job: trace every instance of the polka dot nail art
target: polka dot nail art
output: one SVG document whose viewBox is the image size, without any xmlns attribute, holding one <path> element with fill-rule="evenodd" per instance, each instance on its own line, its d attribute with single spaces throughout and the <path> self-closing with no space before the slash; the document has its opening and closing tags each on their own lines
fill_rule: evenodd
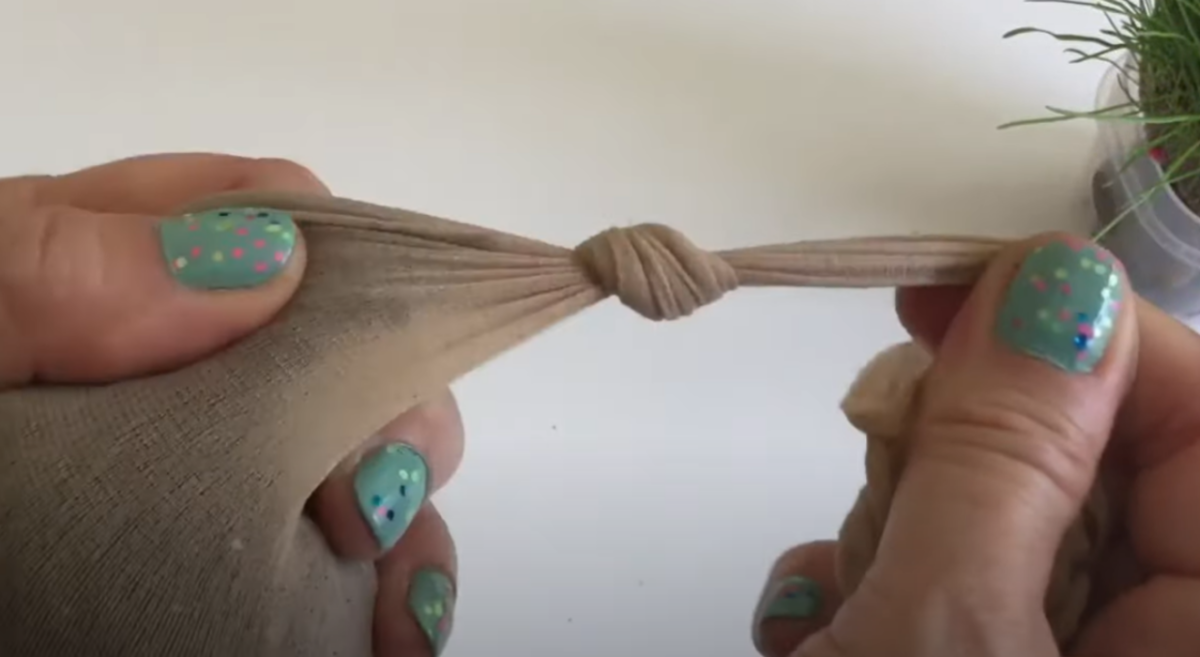
<svg viewBox="0 0 1200 657">
<path fill-rule="evenodd" d="M 363 461 L 355 475 L 354 487 L 359 509 L 383 549 L 389 549 L 397 543 L 406 531 L 426 498 L 429 476 L 426 462 L 418 452 L 405 445 L 389 445 Z"/>
<path fill-rule="evenodd" d="M 453 628 L 454 609 L 456 598 L 453 583 L 447 575 L 435 569 L 425 568 L 415 572 L 410 583 L 408 601 L 410 609 L 429 641 L 435 657 L 442 653 Z"/>
<path fill-rule="evenodd" d="M 1041 359 L 1061 369 L 1075 373 L 1090 373 L 1103 356 L 1113 332 L 1123 297 L 1123 271 L 1113 255 L 1098 246 L 1080 240 L 1047 243 L 1031 252 L 1011 283 L 997 319 L 996 332 L 1000 340 L 1016 350 Z"/>
<path fill-rule="evenodd" d="M 161 245 L 168 269 L 177 280 L 188 287 L 209 290 L 251 288 L 267 282 L 286 266 L 293 254 L 296 240 L 296 227 L 290 213 L 261 208 L 223 208 L 183 216 L 165 221 L 160 226 Z"/>
</svg>

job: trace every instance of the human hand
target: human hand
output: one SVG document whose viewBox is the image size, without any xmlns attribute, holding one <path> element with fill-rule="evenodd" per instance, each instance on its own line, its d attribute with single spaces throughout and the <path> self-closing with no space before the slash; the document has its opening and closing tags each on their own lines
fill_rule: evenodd
<svg viewBox="0 0 1200 657">
<path fill-rule="evenodd" d="M 1060 655 L 1044 613 L 1044 598 L 1059 542 L 1091 488 L 1101 456 L 1113 435 L 1108 455 L 1131 474 L 1124 543 L 1099 575 L 1120 590 L 1091 616 L 1067 654 L 1083 657 L 1195 656 L 1200 640 L 1200 525 L 1194 503 L 1200 496 L 1200 406 L 1192 398 L 1200 383 L 1200 336 L 1131 294 L 1118 267 L 1115 287 L 1108 286 L 1110 255 L 1080 248 L 1078 239 L 1047 236 L 1005 250 L 974 288 L 902 289 L 897 296 L 898 315 L 911 335 L 936 353 L 922 390 L 907 467 L 897 489 L 876 559 L 853 596 L 839 599 L 834 572 L 836 545 L 828 541 L 802 545 L 783 554 L 773 567 L 755 623 L 758 649 L 767 657 L 990 656 L 1048 657 Z M 780 586 L 790 582 L 799 594 L 780 604 Z M 1065 309 L 1067 331 L 1056 335 L 1051 328 Z M 1084 336 L 1076 347 L 1070 341 L 1082 323 Z"/>
<path fill-rule="evenodd" d="M 311 172 L 291 162 L 202 154 L 172 154 L 133 158 L 58 176 L 30 176 L 0 180 L 0 389 L 43 383 L 105 383 L 182 367 L 217 351 L 269 322 L 297 290 L 307 261 L 304 241 L 287 214 L 230 208 L 185 219 L 172 216 L 176 209 L 216 193 L 240 190 L 287 191 L 327 196 L 330 192 Z M 440 651 L 451 629 L 455 586 L 454 546 L 442 518 L 426 501 L 459 467 L 464 431 L 454 399 L 448 391 L 388 423 L 321 484 L 308 501 L 308 513 L 339 557 L 375 561 L 378 580 L 373 641 L 377 657 L 433 655 Z"/>
</svg>

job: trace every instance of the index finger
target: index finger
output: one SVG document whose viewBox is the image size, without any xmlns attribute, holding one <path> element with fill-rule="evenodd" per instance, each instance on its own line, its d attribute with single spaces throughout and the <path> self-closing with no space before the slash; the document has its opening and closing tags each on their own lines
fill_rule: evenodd
<svg viewBox="0 0 1200 657">
<path fill-rule="evenodd" d="M 47 176 L 34 181 L 36 200 L 44 205 L 65 205 L 100 213 L 165 216 L 192 202 L 218 193 L 251 189 L 266 191 L 299 191 L 328 196 L 329 190 L 309 169 L 288 160 L 272 158 L 260 159 L 221 154 L 199 153 L 170 153 L 138 156 L 94 166 L 60 176 Z"/>
</svg>

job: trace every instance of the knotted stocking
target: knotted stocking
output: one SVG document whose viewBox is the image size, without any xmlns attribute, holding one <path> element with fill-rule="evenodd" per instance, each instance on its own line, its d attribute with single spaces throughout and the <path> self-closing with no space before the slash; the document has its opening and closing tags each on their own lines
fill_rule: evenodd
<svg viewBox="0 0 1200 657">
<path fill-rule="evenodd" d="M 354 201 L 273 194 L 234 194 L 208 200 L 189 211 L 227 207 L 261 207 L 291 212 L 303 229 L 310 258 L 303 285 L 285 310 L 270 325 L 210 358 L 172 373 L 95 387 L 33 386 L 0 395 L 0 656 L 47 657 L 82 655 L 368 657 L 374 572 L 366 565 L 338 562 L 302 512 L 307 497 L 362 438 L 489 359 L 612 294 L 650 320 L 678 319 L 740 286 L 905 286 L 972 283 L 1001 242 L 974 238 L 897 238 L 826 241 L 706 253 L 669 228 L 648 225 L 607 231 L 570 250 L 496 231 Z M 904 418 L 921 368 L 919 356 L 908 353 L 908 371 L 869 371 L 848 400 L 847 414 L 869 437 L 868 484 L 843 529 L 842 582 L 851 590 L 872 558 L 894 483 L 903 466 Z M 1064 545 L 1047 607 L 1060 637 L 1070 636 L 1087 583 L 1086 558 L 1100 547 L 1106 505 L 1097 496 Z"/>
</svg>

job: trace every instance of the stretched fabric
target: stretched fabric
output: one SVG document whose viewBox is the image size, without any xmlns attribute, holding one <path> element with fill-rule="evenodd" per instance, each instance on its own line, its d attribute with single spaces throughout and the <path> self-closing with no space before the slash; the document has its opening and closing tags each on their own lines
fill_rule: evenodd
<svg viewBox="0 0 1200 657">
<path fill-rule="evenodd" d="M 670 227 L 647 225 L 607 230 L 571 249 L 452 221 L 350 200 L 258 193 L 216 196 L 184 211 L 248 206 L 289 212 L 302 227 L 310 258 L 304 281 L 292 301 L 270 325 L 204 361 L 170 373 L 96 387 L 36 386 L 0 393 L 0 655 L 43 657 L 78 655 L 368 657 L 374 582 L 371 566 L 335 560 L 302 510 L 307 497 L 362 438 L 471 370 L 554 324 L 612 296 L 651 321 L 680 319 L 741 286 L 865 287 L 971 283 L 1004 242 L 971 237 L 905 237 L 831 240 L 706 253 Z M 905 370 L 869 368 L 847 401 L 848 416 L 868 435 L 867 484 L 843 531 L 842 582 L 849 591 L 870 562 L 903 459 L 903 417 L 923 366 L 910 352 Z M 1065 544 L 1048 607 L 1060 636 L 1068 636 L 1079 618 L 1087 559 L 1101 540 L 1091 527 L 1106 511 L 1101 499 Z"/>
</svg>

